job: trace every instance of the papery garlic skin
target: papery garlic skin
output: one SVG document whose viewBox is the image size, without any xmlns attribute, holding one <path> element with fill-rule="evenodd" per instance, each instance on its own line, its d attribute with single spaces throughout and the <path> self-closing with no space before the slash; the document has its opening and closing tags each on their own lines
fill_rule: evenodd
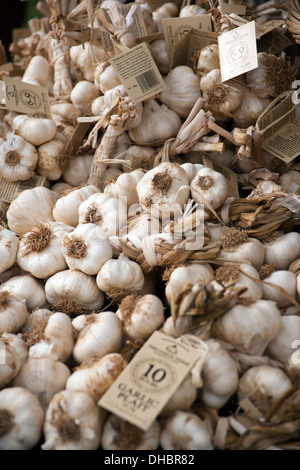
<svg viewBox="0 0 300 470">
<path fill-rule="evenodd" d="M 129 450 L 156 450 L 159 445 L 160 428 L 159 423 L 155 419 L 146 432 L 119 417 L 111 413 L 106 420 L 103 429 L 101 440 L 101 447 L 105 450 L 116 450 L 120 451 Z"/>
<path fill-rule="evenodd" d="M 234 125 L 240 128 L 247 128 L 250 126 L 255 125 L 256 122 L 261 113 L 263 112 L 270 102 L 270 99 L 262 98 L 252 93 L 244 92 L 241 102 L 238 108 L 234 111 L 233 116 Z"/>
<path fill-rule="evenodd" d="M 228 197 L 228 185 L 226 180 L 224 176 L 220 173 L 213 170 L 209 168 L 204 167 L 199 170 L 194 178 L 190 183 L 191 193 L 192 197 L 196 202 L 203 203 L 203 199 L 200 197 L 202 196 L 207 200 L 213 209 L 220 207 Z"/>
<path fill-rule="evenodd" d="M 72 317 L 84 312 L 90 312 L 101 309 L 105 301 L 103 292 L 99 289 L 93 276 L 88 275 L 78 270 L 72 270 L 68 269 L 66 270 L 57 272 L 57 273 L 47 279 L 45 286 L 46 298 L 49 304 L 55 307 L 66 310 Z"/>
<path fill-rule="evenodd" d="M 57 131 L 57 127 L 54 121 L 46 115 L 38 113 L 30 115 L 17 115 L 13 121 L 12 127 L 16 134 L 22 137 L 28 142 L 34 146 L 39 146 L 53 139 Z"/>
<path fill-rule="evenodd" d="M 140 340 L 142 341 L 148 339 L 153 332 L 159 329 L 162 325 L 164 321 L 164 306 L 159 297 L 151 294 L 149 294 L 139 297 L 132 295 L 125 297 L 122 301 L 116 314 L 122 322 L 124 332 L 129 339 L 133 340 Z"/>
<path fill-rule="evenodd" d="M 269 356 L 284 363 L 286 362 L 294 351 L 294 344 L 300 337 L 300 317 L 297 315 L 283 315 L 281 321 L 282 319 L 282 325 L 276 337 L 269 343 L 266 351 Z"/>
<path fill-rule="evenodd" d="M 177 113 L 180 118 L 187 118 L 195 103 L 200 96 L 200 86 L 199 79 L 190 67 L 182 65 L 183 66 L 177 66 L 172 69 L 164 79 L 164 81 L 167 89 L 160 93 L 160 101 Z"/>
<path fill-rule="evenodd" d="M 262 355 L 271 340 L 275 338 L 281 329 L 282 324 L 280 311 L 277 307 L 275 302 L 261 299 L 252 303 L 249 306 L 237 305 L 215 320 L 212 325 L 212 334 L 217 340 L 221 340 L 233 345 L 236 350 L 242 352 L 255 355 Z"/>
<path fill-rule="evenodd" d="M 53 211 L 52 211 L 54 220 L 71 226 L 76 227 L 79 221 L 79 216 L 78 212 L 80 204 L 84 201 L 88 199 L 92 194 L 99 193 L 99 190 L 96 186 L 90 185 L 79 187 L 80 188 L 75 187 L 75 188 L 62 194 L 57 200 L 53 207 Z"/>
<path fill-rule="evenodd" d="M 154 164 L 154 160 L 156 155 L 156 151 L 153 147 L 147 146 L 131 145 L 127 150 L 123 158 L 129 164 L 131 169 L 129 170 L 126 163 L 122 164 L 122 169 L 126 172 L 130 172 L 136 170 L 145 170 L 147 171 L 153 168 Z"/>
<path fill-rule="evenodd" d="M 197 54 L 196 71 L 197 75 L 201 76 L 204 74 L 206 74 L 215 69 L 220 69 L 219 50 L 219 46 L 216 44 L 211 44 L 201 49 Z"/>
<path fill-rule="evenodd" d="M 208 427 L 202 419 L 192 412 L 182 411 L 178 410 L 168 418 L 166 423 L 161 433 L 160 440 L 160 444 L 164 450 L 213 450 L 211 435 Z"/>
<path fill-rule="evenodd" d="M 54 221 L 52 214 L 52 210 L 57 198 L 57 194 L 45 187 L 40 186 L 35 188 L 22 191 L 17 198 L 12 201 L 7 211 L 7 220 L 9 229 L 16 233 L 18 235 L 23 235 L 31 229 L 38 222 L 50 222 Z"/>
<path fill-rule="evenodd" d="M 229 399 L 235 392 L 238 386 L 239 379 L 239 375 L 236 363 L 230 355 L 228 351 L 221 346 L 219 342 L 214 339 L 211 339 L 205 342 L 209 349 L 208 357 L 203 366 L 201 377 L 203 380 L 203 386 L 201 390 L 201 399 L 206 406 L 219 409 L 224 406 Z"/>
<path fill-rule="evenodd" d="M 45 417 L 43 429 L 45 440 L 41 447 L 42 450 L 96 450 L 100 444 L 100 439 L 104 418 L 104 414 L 96 404 L 92 398 L 86 393 L 68 390 L 64 390 L 55 394 L 50 401 Z M 67 435 L 64 431 L 65 428 L 69 429 Z"/>
<path fill-rule="evenodd" d="M 117 378 L 127 365 L 127 362 L 120 353 L 111 353 L 101 357 L 103 358 L 92 357 L 91 360 L 83 363 L 70 375 L 66 383 L 66 390 L 74 390 L 88 393 L 97 403 Z"/>
<path fill-rule="evenodd" d="M 52 140 L 47 142 L 38 147 L 38 154 L 37 171 L 40 175 L 45 177 L 51 181 L 56 181 L 61 177 L 65 170 L 67 166 L 68 162 L 68 158 L 65 144 L 57 139 Z"/>
<path fill-rule="evenodd" d="M 32 358 L 24 364 L 17 376 L 16 376 L 11 384 L 15 387 L 22 387 L 28 390 L 37 397 L 44 412 L 46 412 L 47 408 L 52 397 L 57 393 L 65 388 L 68 379 L 71 373 L 68 367 L 63 363 L 57 360 L 55 360 L 49 357 L 43 357 L 41 358 Z"/>
<path fill-rule="evenodd" d="M 285 270 L 276 270 L 263 280 L 266 284 L 263 284 L 263 298 L 268 300 L 272 300 L 276 302 L 278 307 L 281 308 L 287 307 L 292 304 L 292 303 L 288 296 L 296 299 L 296 292 L 297 278 L 295 274 L 289 271 Z M 269 286 L 267 283 L 273 284 L 286 291 L 287 295 L 276 289 L 276 287 Z"/>
<path fill-rule="evenodd" d="M 60 222 L 51 222 L 47 224 L 40 224 L 35 226 L 21 237 L 17 256 L 17 260 L 20 267 L 25 271 L 30 273 L 35 277 L 39 279 L 46 279 L 58 272 L 67 269 L 67 264 L 60 247 L 64 235 L 72 231 L 73 227 Z"/>
<path fill-rule="evenodd" d="M 123 335 L 121 322 L 114 312 L 104 311 L 97 314 L 93 314 L 86 326 L 80 331 L 73 349 L 73 357 L 79 364 L 87 361 L 93 357 L 99 357 L 99 358 L 111 353 L 118 353 L 121 347 Z"/>
<path fill-rule="evenodd" d="M 9 292 L 17 298 L 21 300 L 25 300 L 27 308 L 29 312 L 37 308 L 43 308 L 47 306 L 46 296 L 43 284 L 37 279 L 31 275 L 26 273 L 17 275 L 4 282 L 1 286 L 1 289 L 4 289 Z"/>
<path fill-rule="evenodd" d="M 147 171 L 143 177 L 138 183 L 136 188 L 139 198 L 139 202 L 143 209 L 155 217 L 162 215 L 163 218 L 170 217 L 171 214 L 178 215 L 183 208 L 184 204 L 186 204 L 189 196 L 188 177 L 185 171 L 177 164 L 169 162 L 162 162 L 151 170 Z"/>
<path fill-rule="evenodd" d="M 0 419 L 1 425 L 0 446 L 0 450 L 29 450 L 34 448 L 38 443 L 42 435 L 42 430 L 44 419 L 44 413 L 37 398 L 29 391 L 21 387 L 9 387 L 0 391 Z"/>
<path fill-rule="evenodd" d="M 76 83 L 71 92 L 70 97 L 71 101 L 81 115 L 89 112 L 89 105 L 92 100 L 99 96 L 100 92 L 92 82 L 85 80 L 83 80 Z"/>
<path fill-rule="evenodd" d="M 73 186 L 67 183 L 63 182 L 59 182 L 53 184 L 50 189 L 57 194 L 58 197 L 64 192 L 67 190 L 73 189 L 72 188 Z"/>
<path fill-rule="evenodd" d="M 268 237 L 264 239 L 265 254 L 264 261 L 265 264 L 273 265 L 276 270 L 283 270 L 288 269 L 289 265 L 296 259 L 300 256 L 300 233 L 292 231 L 287 233 L 283 233 L 279 232 L 274 232 Z"/>
<path fill-rule="evenodd" d="M 135 204 L 138 204 L 139 198 L 137 192 L 136 187 L 139 181 L 143 178 L 144 174 L 142 170 L 137 169 L 129 173 L 124 173 L 119 175 L 116 180 L 112 182 L 108 182 L 104 190 L 104 194 L 109 194 L 124 201 L 128 208 Z"/>
<path fill-rule="evenodd" d="M 28 312 L 25 299 L 20 299 L 16 297 L 7 290 L 5 288 L 1 288 L 0 293 L 0 334 L 5 333 L 17 333 L 22 326 L 25 322 L 28 316 Z"/>
<path fill-rule="evenodd" d="M 291 170 L 287 171 L 280 175 L 280 184 L 284 191 L 288 192 L 289 193 L 296 193 L 300 185 L 300 178 L 299 171 L 291 169 Z"/>
<path fill-rule="evenodd" d="M 14 232 L 1 226 L 0 227 L 0 274 L 4 273 L 7 270 L 13 266 L 16 261 L 19 244 L 19 240 Z"/>
<path fill-rule="evenodd" d="M 173 297 L 175 303 L 177 298 L 184 286 L 187 282 L 194 283 L 199 281 L 203 281 L 203 283 L 209 282 L 213 280 L 214 276 L 213 270 L 207 262 L 203 264 L 193 264 L 188 266 L 184 266 L 176 267 L 172 272 L 166 285 L 165 292 L 166 297 L 170 305 Z"/>
<path fill-rule="evenodd" d="M 37 165 L 38 159 L 38 154 L 36 148 L 22 137 L 13 133 L 8 133 L 4 142 L 0 144 L 0 175 L 8 181 L 14 182 L 28 180 L 34 175 L 34 171 Z"/>
<path fill-rule="evenodd" d="M 263 413 L 267 412 L 271 407 L 275 403 L 286 393 L 292 389 L 292 382 L 281 369 L 269 366 L 263 365 L 261 366 L 255 366 L 251 367 L 244 373 L 240 379 L 237 393 L 240 400 L 247 397 Z"/>
<path fill-rule="evenodd" d="M 56 116 L 60 116 L 63 120 L 68 121 L 71 125 L 76 125 L 77 121 L 78 116 L 79 118 L 79 113 L 76 107 L 71 103 L 67 101 L 61 100 L 56 100 L 50 103 L 51 114 Z"/>
</svg>

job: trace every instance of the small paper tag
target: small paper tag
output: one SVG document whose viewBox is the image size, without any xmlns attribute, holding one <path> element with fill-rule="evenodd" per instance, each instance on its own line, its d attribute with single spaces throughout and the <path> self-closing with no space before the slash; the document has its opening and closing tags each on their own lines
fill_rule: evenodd
<svg viewBox="0 0 300 470">
<path fill-rule="evenodd" d="M 156 330 L 151 336 L 99 401 L 98 405 L 115 414 L 145 431 L 150 427 L 172 395 L 187 375 L 199 357 L 202 352 L 194 348 L 186 345 Z"/>
<path fill-rule="evenodd" d="M 225 178 L 227 182 L 228 186 L 228 192 L 230 197 L 239 198 L 239 194 L 238 179 L 237 175 L 231 170 L 221 163 L 213 160 L 206 156 L 203 156 L 203 162 L 206 167 L 218 172 L 222 174 Z"/>
<path fill-rule="evenodd" d="M 218 38 L 218 40 L 220 55 L 221 77 L 223 82 L 230 79 L 247 72 L 258 67 L 256 39 L 255 25 L 255 21 L 252 21 L 244 25 L 222 34 Z"/>
<path fill-rule="evenodd" d="M 189 31 L 193 28 L 208 31 L 212 31 L 211 15 L 204 15 L 187 17 L 167 18 L 162 20 L 163 31 L 169 56 L 171 56 L 172 49 L 175 43 L 185 35 Z"/>
<path fill-rule="evenodd" d="M 99 29 L 100 34 L 101 38 L 101 42 L 102 46 L 105 50 L 109 50 L 113 48 L 113 44 L 111 38 L 111 34 L 102 26 L 100 26 Z"/>
<path fill-rule="evenodd" d="M 289 163 L 293 160 L 300 155 L 300 121 L 296 119 L 292 122 L 290 122 L 275 133 L 271 137 L 264 141 L 262 146 L 264 150 L 265 150 L 286 163 Z"/>
<path fill-rule="evenodd" d="M 129 30 L 135 38 L 141 37 L 147 35 L 147 31 L 144 20 L 142 12 L 142 9 L 139 5 L 133 17 L 133 22 L 131 26 L 128 28 Z M 121 10 L 125 18 L 134 4 L 135 3 L 128 3 L 130 4 L 126 4 L 120 5 Z"/>
<path fill-rule="evenodd" d="M 66 150 L 70 156 L 76 156 L 77 152 L 79 148 L 82 144 L 83 140 L 87 134 L 93 127 L 95 123 L 93 122 L 78 122 L 74 131 L 66 146 Z"/>
<path fill-rule="evenodd" d="M 29 114 L 41 112 L 50 116 L 50 109 L 47 88 L 34 85 L 24 82 L 16 78 L 4 76 L 2 78 L 5 85 L 5 106 L 7 109 L 21 113 Z"/>
<path fill-rule="evenodd" d="M 293 44 L 293 43 L 281 30 L 277 29 L 262 36 L 262 37 L 257 43 L 257 52 L 266 52 L 270 54 L 276 54 L 282 51 Z"/>
<path fill-rule="evenodd" d="M 30 180 L 15 182 L 10 182 L 4 179 L 5 178 L 0 178 L 0 200 L 10 203 L 21 194 L 21 192 L 28 189 L 32 189 L 36 187 L 42 186 L 46 186 L 47 182 L 46 178 L 38 175 L 36 175 L 29 179 Z"/>
<path fill-rule="evenodd" d="M 223 1 L 221 1 L 221 12 L 224 14 L 230 14 L 232 13 L 243 16 L 246 12 L 246 5 L 239 4 L 235 3 L 227 3 Z"/>
<path fill-rule="evenodd" d="M 128 94 L 134 102 L 138 102 L 142 101 L 158 94 L 165 90 L 166 85 L 145 42 L 132 48 L 128 51 L 122 54 L 120 54 L 109 60 L 121 82 L 124 86 Z"/>
</svg>

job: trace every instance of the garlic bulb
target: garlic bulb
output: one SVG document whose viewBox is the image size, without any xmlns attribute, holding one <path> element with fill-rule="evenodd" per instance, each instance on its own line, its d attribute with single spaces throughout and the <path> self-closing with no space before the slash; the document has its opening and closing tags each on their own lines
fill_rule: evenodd
<svg viewBox="0 0 300 470">
<path fill-rule="evenodd" d="M 88 179 L 93 159 L 93 155 L 87 155 L 83 156 L 78 156 L 72 157 L 70 163 L 67 167 L 62 175 L 62 180 L 69 185 L 73 187 L 78 187 L 84 184 Z"/>
<path fill-rule="evenodd" d="M 154 99 L 143 103 L 142 119 L 139 126 L 131 129 L 128 132 L 131 139 L 135 144 L 152 146 L 161 146 L 168 139 L 176 136 L 181 126 L 181 120 L 177 113 L 170 109 L 164 104 L 160 104 Z"/>
<path fill-rule="evenodd" d="M 139 198 L 139 202 L 145 211 L 149 212 L 155 217 L 162 215 L 162 218 L 169 217 L 173 214 L 178 215 L 183 208 L 184 204 L 187 203 L 189 195 L 188 177 L 185 171 L 178 164 L 169 162 L 164 162 L 159 164 L 151 170 L 147 171 L 138 183 L 136 188 Z"/>
<path fill-rule="evenodd" d="M 86 393 L 68 390 L 62 390 L 54 395 L 51 400 L 47 409 L 43 429 L 45 440 L 41 447 L 42 450 L 96 450 L 100 444 L 100 439 L 104 418 L 104 414 L 96 404 L 92 398 Z"/>
<path fill-rule="evenodd" d="M 222 408 L 228 400 L 235 392 L 238 386 L 239 379 L 239 375 L 236 363 L 230 355 L 228 351 L 221 346 L 219 342 L 214 339 L 209 339 L 206 343 L 209 349 L 208 357 L 203 366 L 201 374 L 201 378 L 203 379 L 203 386 L 201 390 L 201 399 L 206 406 L 214 408 Z"/>
<path fill-rule="evenodd" d="M 0 145 L 0 175 L 8 181 L 14 182 L 28 180 L 33 176 L 38 160 L 38 154 L 34 146 L 25 140 L 24 138 L 13 133 L 8 133 L 5 140 Z"/>
<path fill-rule="evenodd" d="M 246 291 L 240 294 L 240 298 L 249 299 L 253 301 L 263 298 L 263 287 L 259 282 L 260 276 L 257 270 L 250 264 L 246 264 L 240 263 L 239 267 L 241 271 L 235 266 L 225 265 L 221 267 L 216 270 L 216 280 L 220 282 L 224 286 L 234 285 L 235 288 L 239 288 L 243 287 L 246 288 Z M 274 300 L 276 299 L 270 298 L 268 300 Z M 258 280 L 258 282 L 252 279 L 253 278 Z M 248 277 L 248 275 L 252 277 L 250 278 Z"/>
<path fill-rule="evenodd" d="M 1 425 L 0 446 L 0 450 L 29 450 L 34 448 L 38 443 L 42 435 L 42 430 L 44 419 L 44 413 L 37 398 L 29 391 L 21 387 L 9 387 L 0 391 L 0 421 Z"/>
<path fill-rule="evenodd" d="M 91 185 L 80 187 L 76 187 L 71 190 L 61 194 L 61 195 L 54 204 L 52 213 L 54 220 L 71 226 L 76 227 L 79 221 L 78 209 L 81 203 L 89 198 L 92 194 L 99 193 L 99 189 L 95 186 Z"/>
<path fill-rule="evenodd" d="M 264 243 L 265 253 L 264 261 L 266 264 L 273 265 L 276 270 L 284 270 L 288 269 L 289 265 L 300 256 L 300 233 L 292 231 L 287 233 L 283 233 L 279 231 L 275 231 L 269 236 L 264 239 Z"/>
<path fill-rule="evenodd" d="M 47 306 L 47 303 L 43 284 L 36 278 L 29 274 L 20 274 L 13 277 L 6 281 L 1 285 L 1 289 L 4 289 L 9 292 L 17 298 L 21 300 L 25 299 L 27 308 L 29 312 L 37 308 L 43 308 Z"/>
<path fill-rule="evenodd" d="M 200 96 L 200 86 L 199 79 L 190 67 L 182 65 L 183 66 L 177 66 L 172 69 L 164 79 L 166 89 L 161 93 L 159 98 L 161 102 L 177 113 L 181 118 L 187 118 L 195 103 Z"/>
<path fill-rule="evenodd" d="M 272 272 L 269 276 L 264 278 L 265 283 L 270 283 L 283 289 L 287 292 L 287 294 L 293 298 L 296 298 L 296 289 L 297 279 L 295 274 L 289 271 L 285 270 L 279 270 Z M 268 300 L 272 300 L 276 302 L 279 308 L 287 307 L 292 304 L 287 295 L 276 289 L 276 288 L 263 283 L 263 298 Z"/>
<path fill-rule="evenodd" d="M 127 150 L 123 158 L 130 166 L 130 171 L 138 170 L 149 170 L 153 168 L 154 164 L 154 160 L 156 155 L 156 151 L 153 147 L 147 146 L 131 145 Z M 128 172 L 128 167 L 126 164 L 122 164 L 123 171 Z"/>
<path fill-rule="evenodd" d="M 155 234 L 159 234 L 161 230 L 161 225 L 159 220 L 152 217 L 146 212 L 142 212 L 129 218 L 127 225 L 120 233 L 119 239 L 143 251 L 143 239 L 148 236 Z"/>
<path fill-rule="evenodd" d="M 21 331 L 18 333 L 3 333 L 1 336 L 2 341 L 7 345 L 12 347 L 16 353 L 18 357 L 21 367 L 23 367 L 28 360 L 29 356 L 29 351 L 26 342 L 23 337 Z"/>
<path fill-rule="evenodd" d="M 177 298 L 184 286 L 187 282 L 194 283 L 201 281 L 204 283 L 212 281 L 214 277 L 213 269 L 211 267 L 207 262 L 203 264 L 194 264 L 186 266 L 181 266 L 177 267 L 172 271 L 165 288 L 165 295 L 170 305 L 172 300 L 176 302 Z"/>
<path fill-rule="evenodd" d="M 109 194 L 117 198 L 123 200 L 127 207 L 128 208 L 139 202 L 139 198 L 137 192 L 136 187 L 138 183 L 144 176 L 144 172 L 138 169 L 128 173 L 123 173 L 118 176 L 115 181 L 108 182 L 104 190 L 104 194 Z"/>
<path fill-rule="evenodd" d="M 216 339 L 224 341 L 234 346 L 235 350 L 246 353 L 256 355 L 262 355 L 271 340 L 275 338 L 280 330 L 282 325 L 280 312 L 274 301 L 260 299 L 246 306 L 240 305 L 236 305 L 214 321 L 212 325 L 212 334 Z"/>
<path fill-rule="evenodd" d="M 160 436 L 160 445 L 165 450 L 213 450 L 211 434 L 209 429 L 205 422 L 197 415 L 191 412 L 183 411 L 178 410 L 167 419 Z"/>
<path fill-rule="evenodd" d="M 97 403 L 117 378 L 127 365 L 127 362 L 120 353 L 110 353 L 100 358 L 96 357 L 92 357 L 89 361 L 81 363 L 69 377 L 66 383 L 66 390 L 71 390 L 84 392 L 89 394 Z"/>
<path fill-rule="evenodd" d="M 18 352 L 9 341 L 4 337 L 9 333 L 0 334 L 0 347 L 1 345 L 0 353 L 0 359 L 1 357 L 0 368 L 1 372 L 0 377 L 0 389 L 1 389 L 8 385 L 12 380 L 19 372 L 21 368 L 21 361 Z M 1 410 L 0 412 L 0 424 L 1 422 Z"/>
<path fill-rule="evenodd" d="M 73 186 L 67 183 L 61 182 L 57 182 L 59 183 L 55 183 L 50 187 L 51 191 L 55 192 L 56 193 L 58 197 L 65 191 L 73 188 Z"/>
<path fill-rule="evenodd" d="M 200 163 L 196 163 L 186 162 L 180 165 L 186 172 L 188 176 L 189 184 L 191 183 L 191 182 L 195 177 L 200 169 L 204 168 L 204 165 Z"/>
<path fill-rule="evenodd" d="M 108 63 L 102 63 L 98 64 L 94 71 L 94 82 L 97 87 L 103 94 L 107 91 L 112 89 L 117 86 L 121 84 L 121 83 L 117 75 L 113 66 Z"/>
<path fill-rule="evenodd" d="M 198 5 L 187 5 L 182 8 L 181 9 L 179 13 L 179 17 L 183 17 L 196 16 L 203 15 L 207 14 L 207 13 L 206 9 L 203 8 Z"/>
<path fill-rule="evenodd" d="M 169 57 L 165 39 L 157 39 L 150 44 L 152 57 L 153 57 L 157 66 L 159 70 L 162 75 L 166 75 L 170 72 L 171 64 L 170 57 Z"/>
<path fill-rule="evenodd" d="M 130 295 L 125 297 L 120 304 L 116 314 L 120 319 L 122 323 L 124 332 L 129 339 L 133 340 L 140 340 L 142 341 L 148 339 L 152 333 L 160 328 L 164 322 L 164 306 L 159 297 L 151 294 L 148 294 L 143 296 Z"/>
<path fill-rule="evenodd" d="M 61 100 L 56 100 L 50 103 L 51 114 L 57 116 L 59 116 L 64 120 L 68 122 L 73 125 L 76 125 L 79 114 L 78 109 L 71 103 L 67 101 Z"/>
<path fill-rule="evenodd" d="M 60 222 L 51 222 L 49 223 L 40 223 L 32 228 L 29 232 L 23 234 L 20 240 L 17 260 L 20 267 L 25 271 L 30 273 L 37 278 L 41 279 L 45 279 L 55 274 L 56 272 L 61 271 L 67 268 L 67 264 L 60 247 L 61 245 L 61 241 L 65 234 L 72 231 L 73 227 Z"/>
<path fill-rule="evenodd" d="M 99 358 L 112 353 L 118 353 L 122 345 L 122 326 L 121 322 L 115 313 L 110 311 L 104 311 L 97 314 L 92 314 L 89 319 L 86 325 L 79 333 L 73 349 L 73 357 L 79 364 L 87 361 L 95 357 Z"/>
<path fill-rule="evenodd" d="M 181 383 L 172 395 L 161 411 L 160 414 L 161 417 L 168 417 L 173 413 L 178 410 L 188 410 L 192 405 L 196 399 L 197 395 L 197 389 L 193 383 L 193 378 L 190 372 Z"/>
<path fill-rule="evenodd" d="M 171 316 L 166 319 L 162 328 L 162 330 L 166 335 L 171 336 L 176 338 L 179 337 L 184 334 L 189 332 L 192 326 L 192 320 L 191 316 L 187 316 L 179 318 L 176 319 L 176 327 L 175 327 L 173 318 Z"/>
<path fill-rule="evenodd" d="M 1 287 L 0 294 L 0 334 L 5 333 L 17 333 L 25 322 L 28 316 L 28 312 L 25 299 L 21 299 L 13 295 L 10 291 L 5 289 Z"/>
<path fill-rule="evenodd" d="M 126 224 L 127 218 L 127 208 L 122 199 L 115 197 L 110 194 L 101 193 L 98 191 L 91 195 L 78 206 L 78 223 L 82 224 L 91 223 L 98 225 L 105 233 L 106 231 L 108 237 L 117 235 Z"/>
<path fill-rule="evenodd" d="M 85 80 L 83 80 L 76 83 L 72 90 L 70 94 L 70 98 L 73 105 L 77 108 L 80 115 L 84 115 L 84 114 L 89 112 L 89 105 L 92 100 L 99 96 L 100 92 L 92 82 Z"/>
<path fill-rule="evenodd" d="M 17 115 L 13 121 L 12 126 L 13 130 L 19 135 L 25 139 L 26 141 L 35 146 L 38 146 L 53 139 L 57 131 L 56 125 L 54 121 L 46 115 L 41 113 L 34 113 L 36 114 L 24 115 Z"/>
<path fill-rule="evenodd" d="M 274 404 L 286 393 L 292 389 L 292 383 L 285 373 L 281 369 L 265 365 L 255 366 L 249 368 L 242 376 L 239 381 L 238 392 L 239 401 L 246 397 L 250 399 L 257 408 L 263 413 L 267 412 L 271 407 Z"/>
<path fill-rule="evenodd" d="M 70 57 L 73 71 L 78 82 L 79 81 L 85 80 L 93 83 L 94 79 L 94 72 L 98 62 L 105 59 L 105 50 L 101 47 L 97 47 L 89 42 L 85 42 L 87 43 L 71 46 L 70 51 Z"/>
<path fill-rule="evenodd" d="M 300 339 L 300 317 L 297 315 L 282 315 L 282 325 L 280 330 L 277 335 L 268 345 L 267 350 L 267 354 L 275 359 L 285 363 L 289 358 L 294 351 L 293 343 Z"/>
<path fill-rule="evenodd" d="M 20 333 L 24 334 L 34 330 L 37 324 L 44 321 L 45 320 L 53 313 L 52 311 L 46 308 L 38 308 L 29 313 L 29 314 L 25 322 L 21 328 Z"/>
<path fill-rule="evenodd" d="M 16 261 L 19 244 L 19 240 L 15 233 L 12 231 L 3 227 L 0 224 L 0 272 L 1 274 L 13 266 Z"/>
<path fill-rule="evenodd" d="M 59 140 L 55 139 L 45 143 L 38 147 L 38 154 L 37 171 L 40 175 L 46 177 L 49 181 L 57 180 L 61 177 L 65 170 L 68 164 L 68 156 L 65 144 Z"/>
<path fill-rule="evenodd" d="M 288 192 L 289 193 L 296 193 L 300 185 L 300 175 L 298 170 L 294 170 L 292 169 L 280 175 L 280 184 L 284 191 Z"/>
<path fill-rule="evenodd" d="M 97 275 L 96 280 L 97 285 L 101 291 L 105 292 L 107 296 L 116 301 L 121 300 L 127 295 L 134 293 L 138 293 L 138 291 L 142 289 L 145 281 L 143 271 L 138 263 L 129 259 L 128 257 L 121 253 L 117 259 L 111 259 L 104 263 Z"/>
<path fill-rule="evenodd" d="M 136 450 L 156 450 L 159 445 L 160 427 L 156 419 L 153 422 L 146 431 L 144 431 L 119 417 L 113 414 L 110 414 L 104 424 L 101 440 L 101 447 L 105 450 L 115 450 L 119 451 Z"/>
<path fill-rule="evenodd" d="M 47 58 L 41 55 L 34 55 L 31 59 L 26 68 L 23 74 L 22 78 L 22 82 L 34 84 L 43 87 L 47 87 L 51 78 L 51 71 L 49 62 Z"/>
<path fill-rule="evenodd" d="M 46 299 L 50 305 L 54 306 L 57 310 L 61 310 L 71 315 L 72 317 L 82 313 L 91 312 L 95 310 L 99 310 L 104 305 L 104 296 L 97 286 L 95 279 L 91 276 L 78 270 L 72 270 L 69 269 L 60 271 L 47 279 L 45 286 Z"/>
<path fill-rule="evenodd" d="M 270 99 L 262 98 L 250 92 L 244 92 L 241 102 L 239 106 L 233 113 L 233 117 L 234 125 L 240 128 L 247 128 L 255 124 L 258 118 L 270 102 Z"/>
<path fill-rule="evenodd" d="M 247 233 L 236 229 L 230 229 L 225 232 L 221 240 L 222 247 L 219 254 L 220 258 L 224 259 L 231 263 L 237 262 L 241 263 L 250 262 L 255 269 L 258 271 L 264 262 L 265 252 L 265 245 L 260 241 L 258 239 L 249 237 Z"/>
<path fill-rule="evenodd" d="M 199 170 L 194 178 L 190 183 L 191 193 L 192 197 L 196 202 L 203 203 L 201 195 L 207 200 L 213 209 L 220 207 L 228 197 L 228 187 L 227 182 L 224 176 L 220 173 L 216 171 L 209 168 L 204 167 Z"/>
<path fill-rule="evenodd" d="M 112 258 L 112 250 L 106 232 L 96 224 L 90 223 L 78 224 L 74 230 L 67 233 L 63 236 L 61 243 L 61 250 L 68 266 L 72 270 L 77 269 L 89 275 L 96 275 L 99 271 L 105 262 Z"/>
<path fill-rule="evenodd" d="M 216 44 L 212 44 L 203 48 L 196 53 L 195 63 L 195 67 L 197 75 L 201 76 L 210 72 L 215 69 L 220 69 L 219 50 L 219 46 Z"/>
<path fill-rule="evenodd" d="M 66 362 L 71 357 L 74 344 L 74 333 L 72 323 L 70 317 L 65 313 L 56 311 L 45 320 L 37 323 L 34 329 L 23 335 L 29 348 L 29 359 L 34 358 L 41 358 L 45 357 L 62 362 Z"/>
<path fill-rule="evenodd" d="M 44 412 L 46 412 L 47 408 L 52 397 L 58 392 L 64 389 L 71 373 L 68 367 L 63 363 L 57 360 L 55 360 L 49 357 L 44 357 L 40 358 L 32 358 L 24 364 L 17 376 L 16 376 L 11 384 L 15 387 L 22 387 L 28 390 L 37 397 Z"/>
<path fill-rule="evenodd" d="M 245 77 L 248 85 L 252 92 L 261 97 L 266 98 L 270 97 L 275 98 L 285 91 L 290 90 L 292 86 L 292 83 L 295 79 L 295 72 L 289 60 L 284 53 L 277 57 L 277 56 L 263 52 L 257 53 L 258 67 L 246 73 Z"/>
<path fill-rule="evenodd" d="M 16 233 L 17 235 L 22 236 L 32 228 L 38 222 L 50 222 L 54 221 L 52 214 L 52 210 L 57 198 L 57 194 L 45 187 L 42 186 L 22 191 L 17 198 L 12 201 L 7 211 L 7 220 L 9 229 Z"/>
</svg>

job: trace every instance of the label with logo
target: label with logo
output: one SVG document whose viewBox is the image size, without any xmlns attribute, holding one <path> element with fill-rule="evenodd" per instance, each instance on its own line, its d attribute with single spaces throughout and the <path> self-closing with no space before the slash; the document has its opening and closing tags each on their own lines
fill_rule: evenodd
<svg viewBox="0 0 300 470">
<path fill-rule="evenodd" d="M 38 86 L 23 82 L 19 79 L 6 76 L 2 76 L 2 80 L 5 88 L 4 93 L 5 108 L 20 113 L 28 114 L 39 113 L 43 113 L 47 115 L 51 115 L 47 88 Z"/>
<path fill-rule="evenodd" d="M 187 375 L 201 354 L 196 348 L 182 343 L 177 340 L 157 331 L 151 336 L 99 401 L 98 405 L 115 414 L 145 431 L 149 428 L 172 395 Z"/>
<path fill-rule="evenodd" d="M 223 82 L 247 72 L 258 67 L 257 52 L 256 36 L 255 21 L 252 21 L 244 25 L 222 34 L 218 38 L 220 57 L 221 76 Z"/>
</svg>

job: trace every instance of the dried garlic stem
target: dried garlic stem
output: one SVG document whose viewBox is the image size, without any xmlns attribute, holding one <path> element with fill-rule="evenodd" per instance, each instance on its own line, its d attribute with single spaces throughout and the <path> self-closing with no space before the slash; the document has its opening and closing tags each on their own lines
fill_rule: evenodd
<svg viewBox="0 0 300 470">
<path fill-rule="evenodd" d="M 117 40 L 123 45 L 129 48 L 136 46 L 136 41 L 132 33 L 128 29 L 131 23 L 135 13 L 139 5 L 133 5 L 125 18 L 122 13 L 120 6 L 117 2 L 111 2 L 111 5 L 96 10 L 95 15 L 101 22 L 104 27 L 114 35 Z"/>
</svg>

